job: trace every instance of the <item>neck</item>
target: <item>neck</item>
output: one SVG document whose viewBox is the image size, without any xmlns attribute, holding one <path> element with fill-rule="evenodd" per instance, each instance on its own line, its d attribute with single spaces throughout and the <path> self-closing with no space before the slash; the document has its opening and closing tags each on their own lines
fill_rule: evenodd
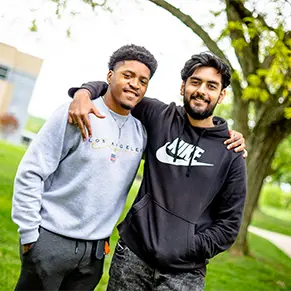
<svg viewBox="0 0 291 291">
<path fill-rule="evenodd" d="M 107 90 L 107 91 L 103 98 L 104 102 L 109 109 L 116 113 L 120 115 L 124 115 L 125 116 L 129 114 L 130 112 L 130 110 L 125 109 L 119 104 L 115 101 L 111 94 L 110 90 Z"/>
<path fill-rule="evenodd" d="M 213 119 L 211 118 L 214 116 L 209 116 L 208 118 L 201 120 L 193 119 L 187 112 L 188 119 L 190 123 L 193 127 L 200 127 L 205 128 L 214 127 Z"/>
</svg>

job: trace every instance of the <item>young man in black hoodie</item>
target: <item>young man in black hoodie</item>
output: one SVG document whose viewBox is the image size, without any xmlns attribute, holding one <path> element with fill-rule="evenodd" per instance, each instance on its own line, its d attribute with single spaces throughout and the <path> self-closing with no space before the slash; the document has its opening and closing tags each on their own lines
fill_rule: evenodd
<svg viewBox="0 0 291 291">
<path fill-rule="evenodd" d="M 228 127 L 226 121 L 212 115 L 217 104 L 221 103 L 226 94 L 226 88 L 230 83 L 230 74 L 229 67 L 214 55 L 207 53 L 193 55 L 186 63 L 181 72 L 182 81 L 181 92 L 184 102 L 184 107 L 178 106 L 174 103 L 167 105 L 158 100 L 145 97 L 132 111 L 133 115 L 143 123 L 148 132 L 148 142 L 145 154 L 144 177 L 136 199 L 125 219 L 118 227 L 120 238 L 112 260 L 108 290 L 112 291 L 121 290 L 203 290 L 207 263 L 209 259 L 230 247 L 235 240 L 239 230 L 246 193 L 246 175 L 245 162 L 241 153 L 227 150 L 224 142 L 228 137 Z M 93 98 L 103 94 L 107 86 L 101 82 L 91 82 L 82 87 L 90 91 Z M 131 84 L 132 91 L 138 92 L 138 84 Z M 72 96 L 77 88 L 71 88 L 69 92 Z M 85 111 L 93 111 L 87 103 Z M 87 93 L 80 93 L 84 101 Z"/>
</svg>

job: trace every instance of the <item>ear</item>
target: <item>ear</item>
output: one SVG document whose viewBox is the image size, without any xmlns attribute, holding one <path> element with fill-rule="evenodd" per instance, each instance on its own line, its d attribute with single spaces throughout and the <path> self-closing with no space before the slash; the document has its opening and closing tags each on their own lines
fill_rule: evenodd
<svg viewBox="0 0 291 291">
<path fill-rule="evenodd" d="M 183 81 L 180 88 L 180 95 L 183 96 L 184 96 L 185 88 L 185 82 Z"/>
<path fill-rule="evenodd" d="M 111 84 L 111 80 L 113 76 L 114 72 L 111 70 L 109 70 L 107 74 L 107 81 L 109 85 Z"/>
<path fill-rule="evenodd" d="M 218 104 L 221 104 L 224 99 L 226 95 L 226 89 L 224 88 L 220 93 L 219 99 L 218 100 Z"/>
</svg>

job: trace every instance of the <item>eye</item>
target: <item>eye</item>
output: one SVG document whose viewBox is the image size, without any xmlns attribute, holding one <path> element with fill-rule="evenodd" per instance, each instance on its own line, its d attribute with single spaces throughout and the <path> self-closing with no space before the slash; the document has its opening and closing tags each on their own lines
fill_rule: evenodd
<svg viewBox="0 0 291 291">
<path fill-rule="evenodd" d="M 216 86 L 212 84 L 209 84 L 209 88 L 212 90 L 216 90 Z"/>
<path fill-rule="evenodd" d="M 140 80 L 141 84 L 145 86 L 149 83 L 148 82 L 147 80 Z"/>
<path fill-rule="evenodd" d="M 123 76 L 127 79 L 131 78 L 131 75 L 128 73 L 123 73 Z"/>
<path fill-rule="evenodd" d="M 199 81 L 195 80 L 194 80 L 190 83 L 195 86 L 199 85 Z"/>
</svg>

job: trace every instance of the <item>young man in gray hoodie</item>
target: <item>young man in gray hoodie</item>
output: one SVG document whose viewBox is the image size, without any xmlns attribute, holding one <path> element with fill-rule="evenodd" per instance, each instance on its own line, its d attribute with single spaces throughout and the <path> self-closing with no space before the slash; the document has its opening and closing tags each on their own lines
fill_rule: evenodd
<svg viewBox="0 0 291 291">
<path fill-rule="evenodd" d="M 141 123 L 130 114 L 130 110 L 144 97 L 149 81 L 157 67 L 157 62 L 153 55 L 143 47 L 132 45 L 126 45 L 114 52 L 109 61 L 109 71 L 107 77 L 109 88 L 104 97 L 94 101 L 96 106 L 106 113 L 107 119 L 100 119 L 93 115 L 89 116 L 92 127 L 92 137 L 83 143 L 79 129 L 67 123 L 69 103 L 61 106 L 46 123 L 28 149 L 20 164 L 15 178 L 12 213 L 13 220 L 19 227 L 22 267 L 16 290 L 94 290 L 102 275 L 105 249 L 113 229 L 122 211 L 146 144 L 146 132 Z M 138 86 L 139 90 L 132 90 L 133 86 Z"/>
</svg>

